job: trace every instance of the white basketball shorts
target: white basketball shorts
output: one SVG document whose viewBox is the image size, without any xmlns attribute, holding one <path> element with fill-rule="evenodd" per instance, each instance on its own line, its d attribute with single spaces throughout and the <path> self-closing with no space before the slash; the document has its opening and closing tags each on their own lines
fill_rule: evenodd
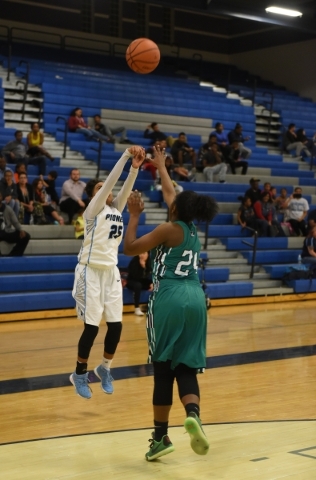
<svg viewBox="0 0 316 480">
<path fill-rule="evenodd" d="M 76 302 L 76 307 L 78 318 L 91 325 L 99 326 L 103 317 L 106 322 L 122 322 L 122 316 L 123 307 L 122 298 L 122 287 L 119 269 L 115 266 L 107 269 L 97 269 L 90 266 L 78 264 L 75 270 L 75 277 L 72 295 Z"/>
</svg>

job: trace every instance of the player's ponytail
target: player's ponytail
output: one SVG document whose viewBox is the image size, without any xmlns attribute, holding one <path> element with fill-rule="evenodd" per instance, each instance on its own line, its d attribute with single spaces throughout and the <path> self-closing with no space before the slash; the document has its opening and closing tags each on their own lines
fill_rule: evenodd
<svg viewBox="0 0 316 480">
<path fill-rule="evenodd" d="M 200 195 L 195 192 L 191 191 L 184 191 L 176 196 L 175 200 L 175 204 L 177 211 L 177 218 L 185 223 L 189 223 L 195 219 L 199 221 L 206 221 L 210 222 L 214 218 L 218 212 L 218 205 L 215 199 L 209 196 L 205 195 Z"/>
</svg>

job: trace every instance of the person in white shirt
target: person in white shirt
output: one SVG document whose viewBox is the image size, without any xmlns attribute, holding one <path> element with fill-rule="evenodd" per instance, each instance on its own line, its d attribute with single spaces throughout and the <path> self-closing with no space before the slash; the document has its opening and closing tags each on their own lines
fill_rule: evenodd
<svg viewBox="0 0 316 480">
<path fill-rule="evenodd" d="M 302 198 L 302 190 L 299 186 L 294 189 L 294 192 L 284 204 L 284 208 L 288 210 L 288 220 L 292 227 L 294 232 L 300 237 L 301 232 L 304 237 L 307 235 L 307 227 L 305 221 L 309 208 L 308 203 L 306 199 Z"/>
<path fill-rule="evenodd" d="M 93 370 L 96 376 L 100 378 L 102 390 L 109 395 L 113 393 L 112 378 L 110 374 L 110 367 L 120 338 L 122 327 L 122 289 L 120 273 L 117 267 L 118 259 L 118 248 L 123 236 L 123 222 L 122 213 L 132 189 L 137 176 L 138 170 L 145 158 L 145 152 L 142 147 L 134 146 L 125 151 L 107 178 L 105 182 L 95 179 L 88 182 L 86 186 L 86 193 L 91 200 L 84 213 L 84 238 L 78 258 L 72 295 L 76 302 L 77 315 L 84 323 L 84 330 L 79 341 L 76 371 L 70 375 L 70 380 L 73 384 L 77 394 L 86 399 L 91 398 L 91 390 L 88 384 L 87 364 L 90 352 L 98 332 L 101 319 L 105 318 L 108 327 L 104 342 L 104 350 L 102 363 Z M 128 176 L 116 198 L 113 198 L 112 190 L 119 178 L 129 157 L 133 157 L 131 169 Z"/>
</svg>

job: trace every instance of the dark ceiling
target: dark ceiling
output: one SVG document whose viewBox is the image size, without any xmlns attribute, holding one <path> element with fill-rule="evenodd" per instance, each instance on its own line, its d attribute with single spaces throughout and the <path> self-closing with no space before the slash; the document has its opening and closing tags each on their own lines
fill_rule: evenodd
<svg viewBox="0 0 316 480">
<path fill-rule="evenodd" d="M 228 53 L 235 53 L 239 52 L 308 40 L 316 38 L 316 0 L 242 0 L 179 0 L 163 1 L 157 0 L 153 3 L 168 7 L 202 13 L 202 12 L 215 17 L 222 17 L 222 20 L 218 19 L 219 22 L 226 20 L 225 35 L 229 44 Z M 272 5 L 297 10 L 303 13 L 302 17 L 295 18 L 274 14 L 269 14 L 265 12 L 265 8 Z"/>
</svg>

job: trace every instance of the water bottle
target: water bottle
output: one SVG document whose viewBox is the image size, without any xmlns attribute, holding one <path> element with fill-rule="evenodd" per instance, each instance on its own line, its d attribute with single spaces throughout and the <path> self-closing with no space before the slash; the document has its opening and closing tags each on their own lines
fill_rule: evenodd
<svg viewBox="0 0 316 480">
<path fill-rule="evenodd" d="M 298 255 L 298 264 L 301 264 L 302 262 L 302 260 L 301 255 Z"/>
</svg>

